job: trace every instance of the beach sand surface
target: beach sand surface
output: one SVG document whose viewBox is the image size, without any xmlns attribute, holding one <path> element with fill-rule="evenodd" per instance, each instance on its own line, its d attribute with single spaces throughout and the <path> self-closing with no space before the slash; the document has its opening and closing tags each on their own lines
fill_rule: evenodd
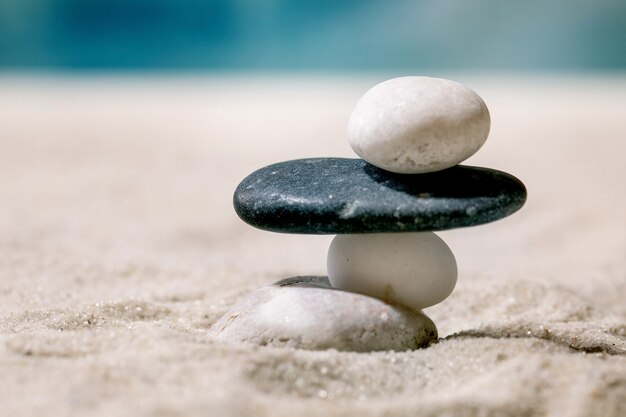
<svg viewBox="0 0 626 417">
<path fill-rule="evenodd" d="M 354 353 L 281 349 L 218 342 L 208 335 L 208 329 L 225 311 L 252 290 L 290 276 L 324 274 L 326 252 L 332 236 L 284 235 L 257 230 L 239 221 L 232 208 L 232 194 L 240 179 L 266 164 L 291 159 L 321 156 L 353 157 L 344 130 L 353 105 L 367 88 L 386 77 L 297 77 L 156 76 L 94 77 L 2 76 L 0 84 L 0 416 L 72 416 L 503 416 L 626 417 L 626 76 L 513 77 L 454 76 L 482 95 L 491 111 L 492 129 L 486 145 L 465 163 L 504 170 L 520 178 L 528 187 L 528 202 L 521 212 L 495 223 L 439 233 L 457 256 L 460 277 L 451 298 L 425 311 L 439 327 L 439 341 L 424 349 L 405 352 Z"/>
</svg>

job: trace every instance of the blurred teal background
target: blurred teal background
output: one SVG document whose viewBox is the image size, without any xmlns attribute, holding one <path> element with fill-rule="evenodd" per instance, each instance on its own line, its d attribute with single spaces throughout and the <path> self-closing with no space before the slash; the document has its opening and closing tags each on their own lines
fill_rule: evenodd
<svg viewBox="0 0 626 417">
<path fill-rule="evenodd" d="M 525 1 L 469 0 L 412 1 L 404 0 L 67 0 L 0 0 L 0 68 L 7 70 L 36 69 L 115 69 L 166 70 L 171 69 L 325 71 L 431 68 L 473 70 L 622 70 L 626 68 L 626 0 L 529 0 Z"/>
</svg>

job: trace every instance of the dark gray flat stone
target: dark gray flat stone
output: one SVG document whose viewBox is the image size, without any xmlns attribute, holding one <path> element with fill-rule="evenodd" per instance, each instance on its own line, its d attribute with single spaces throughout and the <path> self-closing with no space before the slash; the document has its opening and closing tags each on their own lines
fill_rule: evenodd
<svg viewBox="0 0 626 417">
<path fill-rule="evenodd" d="M 459 166 L 433 173 L 409 175 L 396 174 L 379 169 L 360 159 L 328 158 L 314 158 L 284 162 L 264 167 L 245 178 L 234 192 L 234 204 L 236 212 L 244 221 L 257 228 L 283 233 L 328 234 L 398 232 L 440 230 L 471 226 L 491 222 L 507 216 L 521 208 L 526 199 L 526 189 L 518 179 L 504 172 L 479 167 Z"/>
</svg>

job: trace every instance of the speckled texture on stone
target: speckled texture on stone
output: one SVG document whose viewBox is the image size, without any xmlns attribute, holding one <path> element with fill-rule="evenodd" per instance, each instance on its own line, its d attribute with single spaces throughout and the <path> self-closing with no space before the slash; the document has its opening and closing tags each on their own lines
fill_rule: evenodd
<svg viewBox="0 0 626 417">
<path fill-rule="evenodd" d="M 419 348 L 437 339 L 437 330 L 433 322 L 421 312 L 400 305 L 386 303 L 376 298 L 332 288 L 327 277 L 294 277 L 254 291 L 224 314 L 211 328 L 210 333 L 217 339 L 228 342 L 247 342 L 265 346 L 284 347 L 313 350 L 335 349 L 341 351 L 367 352 L 378 351 L 404 351 Z"/>
<path fill-rule="evenodd" d="M 496 170 L 466 166 L 458 166 L 434 173 L 410 175 L 396 174 L 377 168 L 360 159 L 328 158 L 311 158 L 278 163 L 263 168 L 251 174 L 241 182 L 234 194 L 234 204 L 237 214 L 247 223 L 261 229 L 285 233 L 326 234 L 398 232 L 442 230 L 488 223 L 507 216 L 518 210 L 525 202 L 526 190 L 523 184 L 513 176 Z"/>
</svg>

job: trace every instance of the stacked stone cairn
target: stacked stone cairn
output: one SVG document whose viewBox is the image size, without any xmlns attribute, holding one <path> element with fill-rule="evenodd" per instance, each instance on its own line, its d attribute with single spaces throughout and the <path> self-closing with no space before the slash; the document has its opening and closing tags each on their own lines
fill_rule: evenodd
<svg viewBox="0 0 626 417">
<path fill-rule="evenodd" d="M 348 123 L 348 136 L 351 147 L 362 159 L 328 158 L 302 159 L 274 164 L 256 171 L 241 182 L 234 195 L 235 210 L 244 221 L 260 229 L 282 233 L 335 234 L 327 258 L 327 277 L 294 277 L 255 291 L 228 311 L 210 329 L 216 338 L 226 341 L 250 342 L 262 345 L 309 349 L 333 349 L 349 351 L 403 350 L 422 347 L 437 339 L 437 330 L 433 322 L 420 311 L 446 299 L 455 287 L 457 276 L 456 260 L 448 245 L 432 231 L 479 225 L 494 221 L 509 215 L 521 208 L 526 198 L 525 186 L 512 175 L 491 169 L 458 165 L 485 144 L 490 128 L 490 115 L 485 103 L 473 90 L 453 81 L 424 77 L 400 77 L 374 86 L 358 101 Z"/>
</svg>

